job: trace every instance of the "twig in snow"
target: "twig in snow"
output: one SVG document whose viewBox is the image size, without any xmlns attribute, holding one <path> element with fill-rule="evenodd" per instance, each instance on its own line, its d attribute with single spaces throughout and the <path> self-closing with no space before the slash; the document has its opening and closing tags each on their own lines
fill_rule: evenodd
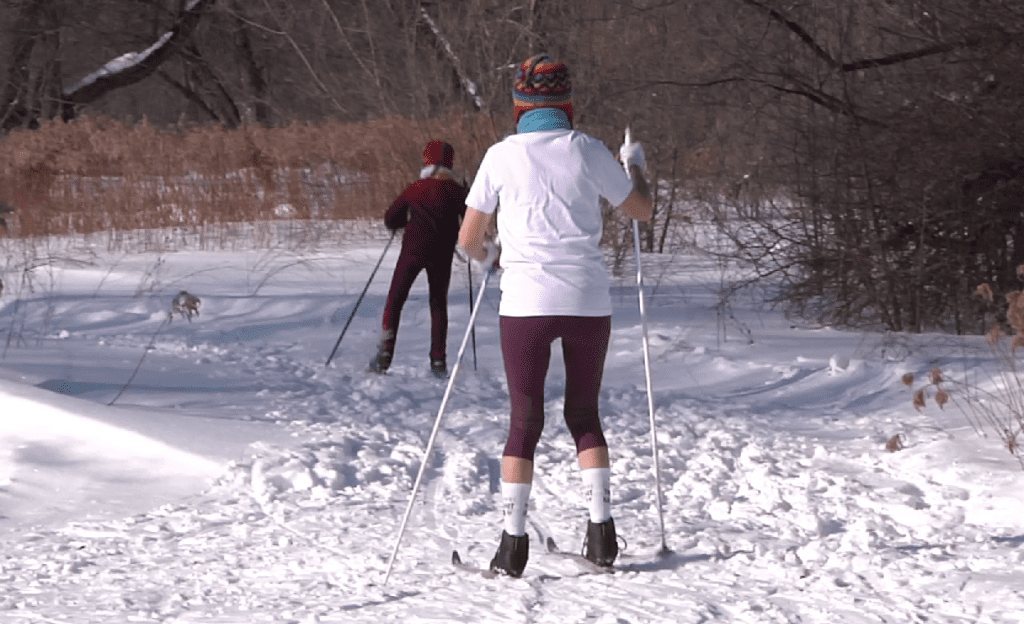
<svg viewBox="0 0 1024 624">
<path fill-rule="evenodd" d="M 201 303 L 200 299 L 183 290 L 174 298 L 169 314 L 153 334 L 149 343 L 144 350 L 143 354 L 129 378 L 121 388 L 117 394 L 107 405 L 113 405 L 123 394 L 131 384 L 139 371 L 148 353 L 155 348 L 155 342 L 159 334 L 172 320 L 175 313 L 177 313 L 191 322 L 192 315 L 199 315 L 198 309 Z"/>
</svg>

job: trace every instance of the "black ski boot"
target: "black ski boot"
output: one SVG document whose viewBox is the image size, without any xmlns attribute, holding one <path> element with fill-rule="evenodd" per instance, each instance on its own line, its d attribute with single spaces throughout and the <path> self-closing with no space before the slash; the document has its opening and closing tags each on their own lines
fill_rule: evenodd
<svg viewBox="0 0 1024 624">
<path fill-rule="evenodd" d="M 503 530 L 500 543 L 495 555 L 490 564 L 489 568 L 493 572 L 517 578 L 520 577 L 527 563 L 529 547 L 529 535 L 525 534 L 521 536 L 512 536 Z"/>
<path fill-rule="evenodd" d="M 447 371 L 446 360 L 442 358 L 431 358 L 431 371 L 434 376 L 440 379 L 445 379 L 448 373 Z"/>
<path fill-rule="evenodd" d="M 368 370 L 375 373 L 384 374 L 390 366 L 392 360 L 395 343 L 395 333 L 392 331 L 385 331 L 378 344 L 378 349 L 376 354 L 369 363 Z"/>
<path fill-rule="evenodd" d="M 596 523 L 588 520 L 587 530 L 583 546 L 583 557 L 602 567 L 611 567 L 618 554 L 618 546 L 615 528 L 613 520 L 609 518 L 606 522 Z"/>
</svg>

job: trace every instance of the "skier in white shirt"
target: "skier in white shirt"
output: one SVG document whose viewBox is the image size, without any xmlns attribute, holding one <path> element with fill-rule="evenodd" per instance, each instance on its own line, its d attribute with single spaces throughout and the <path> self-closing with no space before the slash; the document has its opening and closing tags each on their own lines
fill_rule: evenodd
<svg viewBox="0 0 1024 624">
<path fill-rule="evenodd" d="M 503 532 L 490 569 L 518 578 L 527 564 L 529 545 L 525 524 L 533 472 L 533 458 L 544 424 L 544 387 L 553 340 L 560 339 L 565 365 L 564 418 L 575 442 L 589 509 L 583 555 L 598 565 L 611 567 L 619 551 L 610 506 L 610 462 L 598 412 L 598 400 L 611 327 L 610 279 L 599 245 L 602 232 L 601 197 L 629 218 L 646 221 L 652 218 L 652 205 L 644 171 L 646 167 L 642 145 L 633 143 L 620 150 L 621 165 L 601 141 L 573 129 L 572 87 L 567 67 L 546 54 L 525 60 L 516 73 L 513 92 L 517 132 L 488 149 L 466 199 L 467 210 L 458 241 L 468 255 L 490 267 L 496 260 L 497 244 L 487 238 L 498 207 L 497 231 L 500 242 L 501 288 L 500 317 L 501 343 L 511 402 L 510 430 L 502 458 Z"/>
</svg>

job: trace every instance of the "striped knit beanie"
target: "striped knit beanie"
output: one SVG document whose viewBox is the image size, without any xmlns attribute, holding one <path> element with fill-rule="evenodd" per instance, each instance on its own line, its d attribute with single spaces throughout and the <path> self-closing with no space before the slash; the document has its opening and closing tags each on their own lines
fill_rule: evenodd
<svg viewBox="0 0 1024 624">
<path fill-rule="evenodd" d="M 571 126 L 573 119 L 572 86 L 568 69 L 564 63 L 555 61 L 549 54 L 539 54 L 523 62 L 517 71 L 514 82 L 513 97 L 515 112 L 515 123 L 519 122 L 521 115 L 531 109 L 548 107 L 560 109 L 566 113 Z"/>
</svg>

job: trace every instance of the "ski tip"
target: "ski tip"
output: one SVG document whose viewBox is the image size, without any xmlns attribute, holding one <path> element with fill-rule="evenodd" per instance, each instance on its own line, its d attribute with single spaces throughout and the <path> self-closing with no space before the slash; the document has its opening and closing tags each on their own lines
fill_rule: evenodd
<svg viewBox="0 0 1024 624">
<path fill-rule="evenodd" d="M 631 131 L 629 126 L 627 125 L 625 129 L 624 138 L 624 143 L 628 146 L 631 142 Z"/>
<path fill-rule="evenodd" d="M 458 550 L 453 550 L 451 560 L 452 558 L 452 563 L 457 565 L 462 563 L 461 562 L 461 558 L 457 551 Z"/>
</svg>

